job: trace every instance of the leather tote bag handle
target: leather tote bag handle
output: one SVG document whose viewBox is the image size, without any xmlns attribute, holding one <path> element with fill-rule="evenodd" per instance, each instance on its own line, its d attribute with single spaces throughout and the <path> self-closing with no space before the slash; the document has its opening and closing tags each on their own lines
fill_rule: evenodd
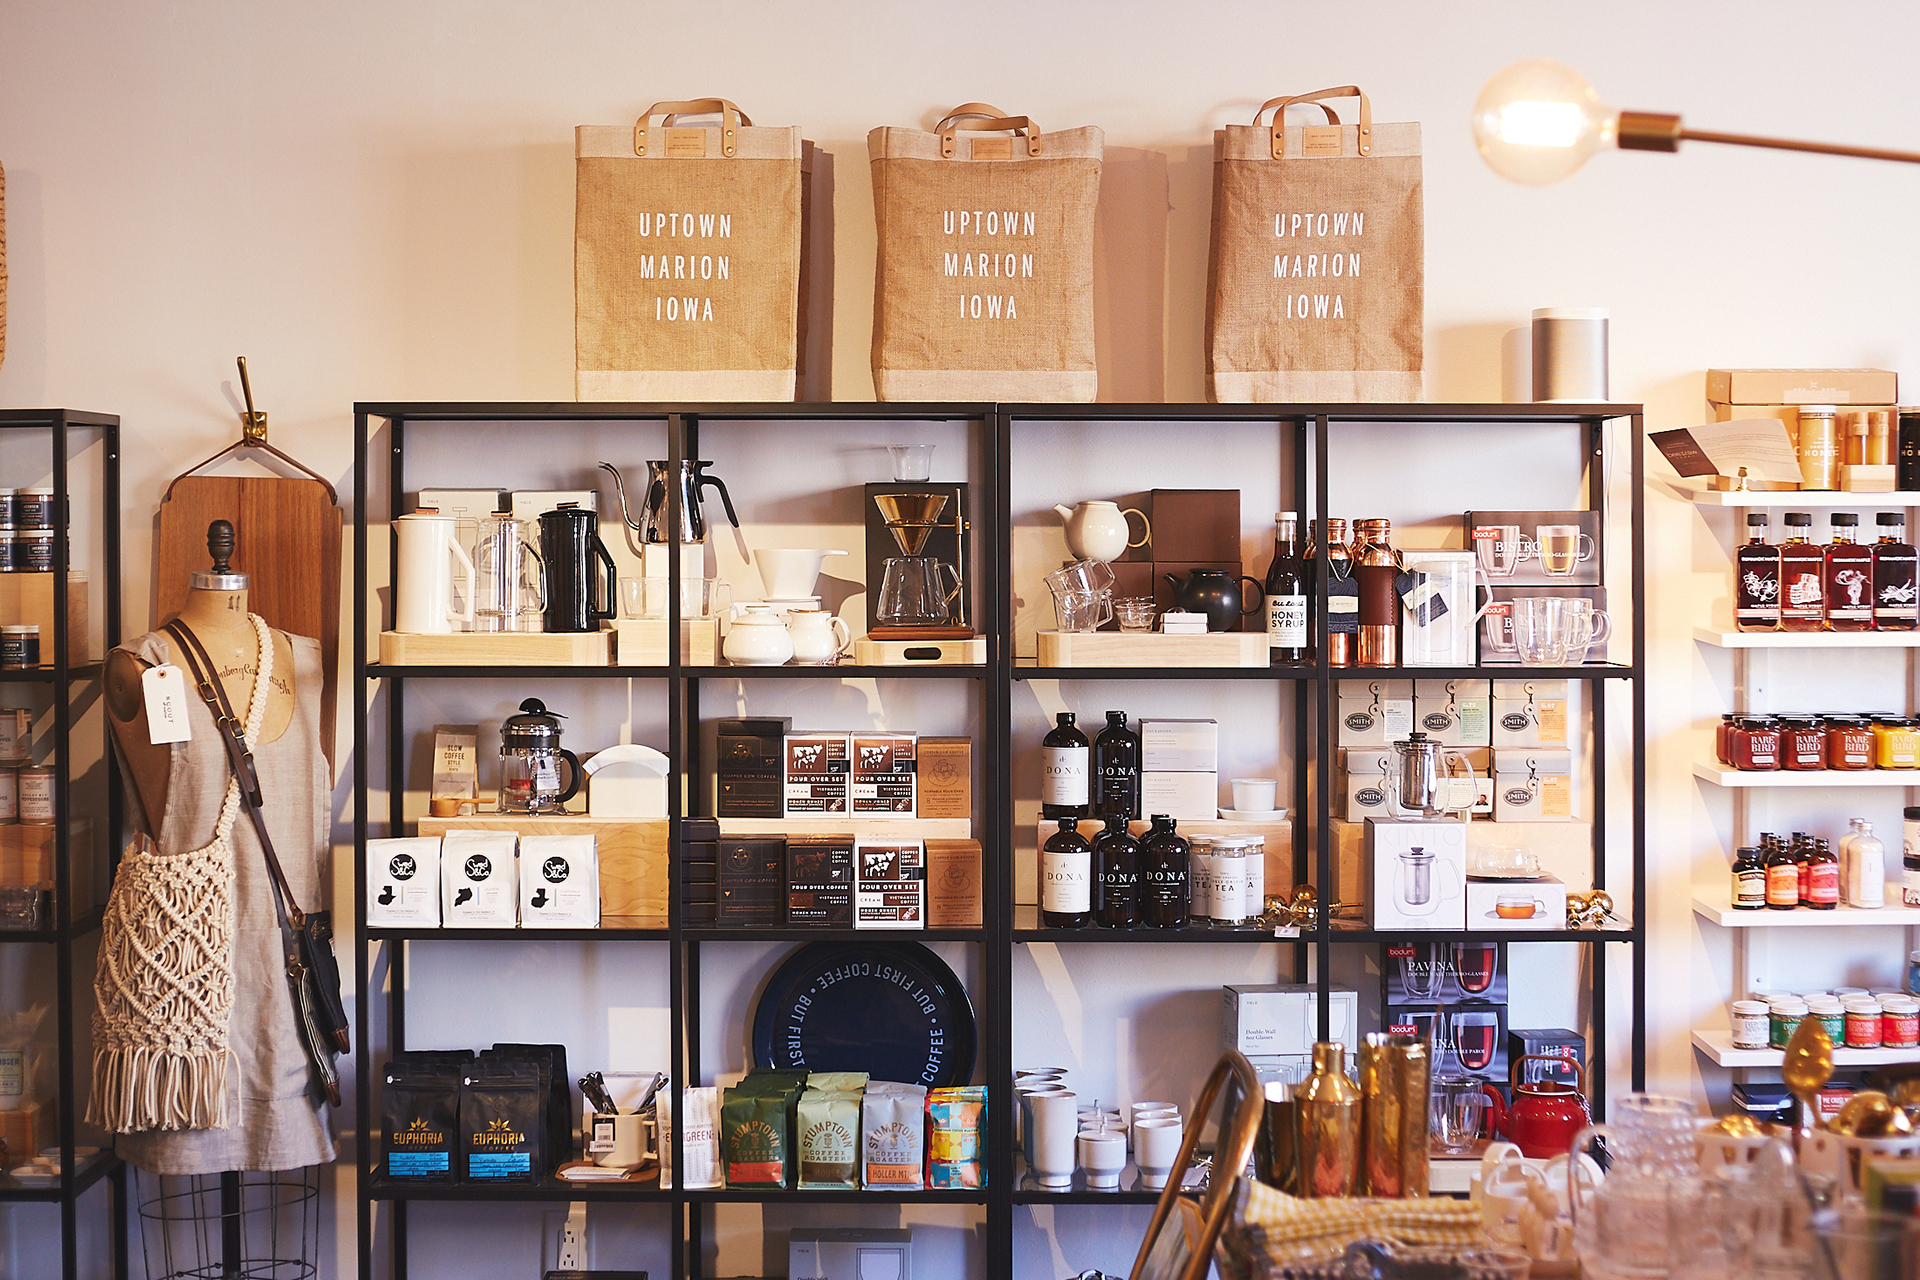
<svg viewBox="0 0 1920 1280">
<path fill-rule="evenodd" d="M 982 131 L 1009 130 L 1026 136 L 1028 157 L 1038 157 L 1041 153 L 1042 131 L 1026 116 L 1008 116 L 998 108 L 984 103 L 973 102 L 960 105 L 945 116 L 935 127 L 941 138 L 941 153 L 943 158 L 952 158 L 955 150 L 954 136 L 961 119 L 982 119 L 984 123 L 976 127 Z"/>
<path fill-rule="evenodd" d="M 721 128 L 722 155 L 729 158 L 737 154 L 736 133 L 740 126 L 751 126 L 751 119 L 731 101 L 723 98 L 705 98 L 694 100 L 658 102 L 649 107 L 638 120 L 635 127 L 635 155 L 644 157 L 647 153 L 647 127 L 655 115 L 664 115 L 663 127 L 670 127 L 678 115 L 718 114 L 722 117 Z"/>
</svg>

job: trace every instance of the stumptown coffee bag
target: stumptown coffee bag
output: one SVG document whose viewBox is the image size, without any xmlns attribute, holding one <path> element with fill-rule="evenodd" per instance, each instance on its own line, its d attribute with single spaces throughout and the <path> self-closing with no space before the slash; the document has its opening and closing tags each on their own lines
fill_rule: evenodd
<svg viewBox="0 0 1920 1280">
<path fill-rule="evenodd" d="M 382 1150 L 385 1175 L 392 1180 L 450 1182 L 454 1180 L 453 1154 L 459 1143 L 459 1122 L 463 1067 L 461 1063 L 397 1060 L 387 1063 L 382 1072 Z"/>
<path fill-rule="evenodd" d="M 576 384 L 581 400 L 682 401 L 795 400 L 804 362 L 813 148 L 794 127 L 757 126 L 729 100 L 654 103 L 634 126 L 581 126 L 576 129 Z M 688 128 L 680 118 L 718 116 L 717 122 Z"/>
<path fill-rule="evenodd" d="M 442 923 L 447 927 L 513 927 L 518 923 L 516 837 L 513 832 L 459 830 L 448 832 L 441 841 Z"/>
<path fill-rule="evenodd" d="M 1216 402 L 1404 402 L 1422 398 L 1424 237 L 1420 126 L 1416 123 L 1374 124 L 1369 99 L 1354 85 L 1268 101 L 1251 124 L 1216 131 L 1207 331 L 1209 392 Z M 1358 97 L 1358 123 L 1342 125 L 1323 98 Z M 1293 104 L 1312 105 L 1325 115 L 1325 123 L 1288 125 L 1284 113 Z M 1270 126 L 1259 123 L 1269 108 L 1275 111 Z"/>
<path fill-rule="evenodd" d="M 367 924 L 376 927 L 432 927 L 441 923 L 440 837 L 411 837 L 388 839 L 371 839 L 366 842 Z"/>
<path fill-rule="evenodd" d="M 726 1183 L 729 1188 L 793 1188 L 797 1162 L 792 1133 L 800 1087 L 796 1074 L 751 1073 L 739 1085 L 723 1090 L 720 1118 L 721 1149 L 726 1169 Z"/>
<path fill-rule="evenodd" d="M 799 1184 L 802 1189 L 858 1189 L 862 1093 L 809 1088 L 799 1096 L 796 1125 L 799 1137 Z"/>
<path fill-rule="evenodd" d="M 956 107 L 933 131 L 885 126 L 869 132 L 868 145 L 876 213 L 877 255 L 872 362 L 877 397 L 884 401 L 1093 401 L 1097 392 L 1093 300 L 1093 242 L 1103 148 L 1102 130 L 1091 126 L 1046 134 L 1026 116 L 1012 116 L 984 103 Z"/>
<path fill-rule="evenodd" d="M 533 1182 L 545 1177 L 545 1101 L 539 1069 L 533 1062 L 477 1059 L 463 1075 L 460 1102 L 460 1143 L 464 1176 L 468 1182 Z"/>
<path fill-rule="evenodd" d="M 862 1099 L 862 1188 L 869 1190 L 918 1190 L 924 1186 L 923 1165 L 926 1089 L 920 1086 L 896 1082 L 869 1082 Z"/>
</svg>

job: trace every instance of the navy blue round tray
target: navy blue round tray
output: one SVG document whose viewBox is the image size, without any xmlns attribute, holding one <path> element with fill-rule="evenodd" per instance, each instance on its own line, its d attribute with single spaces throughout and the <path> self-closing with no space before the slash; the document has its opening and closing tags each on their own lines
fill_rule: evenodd
<svg viewBox="0 0 1920 1280">
<path fill-rule="evenodd" d="M 923 944 L 902 942 L 821 943 L 804 944 L 772 974 L 754 1012 L 752 1047 L 755 1066 L 814 1071 L 865 1071 L 871 1079 L 944 1087 L 969 1083 L 976 1054 L 976 1021 L 964 989 L 951 968 Z"/>
</svg>

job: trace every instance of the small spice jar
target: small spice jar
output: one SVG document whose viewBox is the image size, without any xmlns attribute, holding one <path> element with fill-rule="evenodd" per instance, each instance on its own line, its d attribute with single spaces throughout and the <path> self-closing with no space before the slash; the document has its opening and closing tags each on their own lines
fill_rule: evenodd
<svg viewBox="0 0 1920 1280">
<path fill-rule="evenodd" d="M 1914 721 L 1901 717 L 1889 716 L 1875 719 L 1871 729 L 1874 739 L 1874 764 L 1879 769 L 1912 769 L 1920 766 L 1920 734 L 1916 734 Z"/>
<path fill-rule="evenodd" d="M 20 670 L 37 668 L 41 666 L 39 624 L 0 624 L 0 670 Z"/>
<path fill-rule="evenodd" d="M 1851 715 L 1837 715 L 1825 717 L 1827 768 L 1838 770 L 1863 770 L 1872 768 L 1874 740 L 1869 722 L 1863 717 Z"/>
<path fill-rule="evenodd" d="M 1770 1037 L 1769 1009 L 1766 1003 L 1755 1000 L 1734 1000 L 1731 1006 L 1732 1040 L 1734 1048 L 1751 1049 L 1768 1048 Z"/>
<path fill-rule="evenodd" d="M 1729 751 L 1731 763 L 1735 769 L 1746 771 L 1771 771 L 1780 769 L 1781 745 L 1781 730 L 1772 716 L 1750 716 L 1737 719 L 1729 737 Z"/>
<path fill-rule="evenodd" d="M 1845 1001 L 1845 1046 L 1852 1048 L 1878 1048 L 1882 1042 L 1882 1010 L 1879 1002 L 1870 996 L 1856 996 Z"/>
<path fill-rule="evenodd" d="M 1837 1045 L 1844 1044 L 1846 1011 L 1841 999 L 1830 994 L 1806 997 L 1809 1015 L 1821 1021 L 1832 1043 Z"/>
<path fill-rule="evenodd" d="M 51 530 L 55 527 L 54 516 L 54 490 L 50 487 L 36 487 L 15 490 L 13 505 L 14 523 L 21 529 L 32 530 Z"/>
<path fill-rule="evenodd" d="M 1784 1049 L 1787 1045 L 1802 1019 L 1808 1015 L 1808 1007 L 1805 1001 L 1790 997 L 1783 997 L 1769 1001 L 1769 1033 L 1770 1047 Z"/>
<path fill-rule="evenodd" d="M 1891 995 L 1880 998 L 1882 1014 L 1882 1046 L 1890 1048 L 1907 1048 L 1920 1047 L 1920 1001 L 1905 995 Z"/>
<path fill-rule="evenodd" d="M 53 531 L 42 529 L 18 529 L 14 538 L 16 572 L 51 572 L 53 568 Z"/>
<path fill-rule="evenodd" d="M 30 825 L 51 825 L 56 821 L 54 791 L 54 772 L 51 768 L 31 767 L 18 770 L 18 814 L 20 823 Z"/>
<path fill-rule="evenodd" d="M 1826 766 L 1827 746 L 1825 729 L 1820 718 L 1809 716 L 1781 717 L 1781 742 L 1782 766 L 1789 770 L 1823 770 Z"/>
</svg>

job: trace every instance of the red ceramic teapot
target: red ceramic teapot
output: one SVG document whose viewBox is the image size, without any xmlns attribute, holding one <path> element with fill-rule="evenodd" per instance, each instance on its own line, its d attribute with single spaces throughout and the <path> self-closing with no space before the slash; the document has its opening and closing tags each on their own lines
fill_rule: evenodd
<svg viewBox="0 0 1920 1280">
<path fill-rule="evenodd" d="M 1592 1122 L 1584 1095 L 1584 1076 L 1578 1059 L 1564 1059 L 1555 1055 L 1525 1055 L 1514 1060 L 1510 1069 L 1513 1103 L 1503 1105 L 1497 1089 L 1487 1084 L 1495 1133 L 1515 1143 L 1525 1157 L 1544 1159 L 1567 1154 L 1576 1135 Z M 1572 1064 L 1576 1082 L 1573 1086 L 1553 1081 L 1520 1084 L 1521 1065 L 1530 1059 Z"/>
</svg>

